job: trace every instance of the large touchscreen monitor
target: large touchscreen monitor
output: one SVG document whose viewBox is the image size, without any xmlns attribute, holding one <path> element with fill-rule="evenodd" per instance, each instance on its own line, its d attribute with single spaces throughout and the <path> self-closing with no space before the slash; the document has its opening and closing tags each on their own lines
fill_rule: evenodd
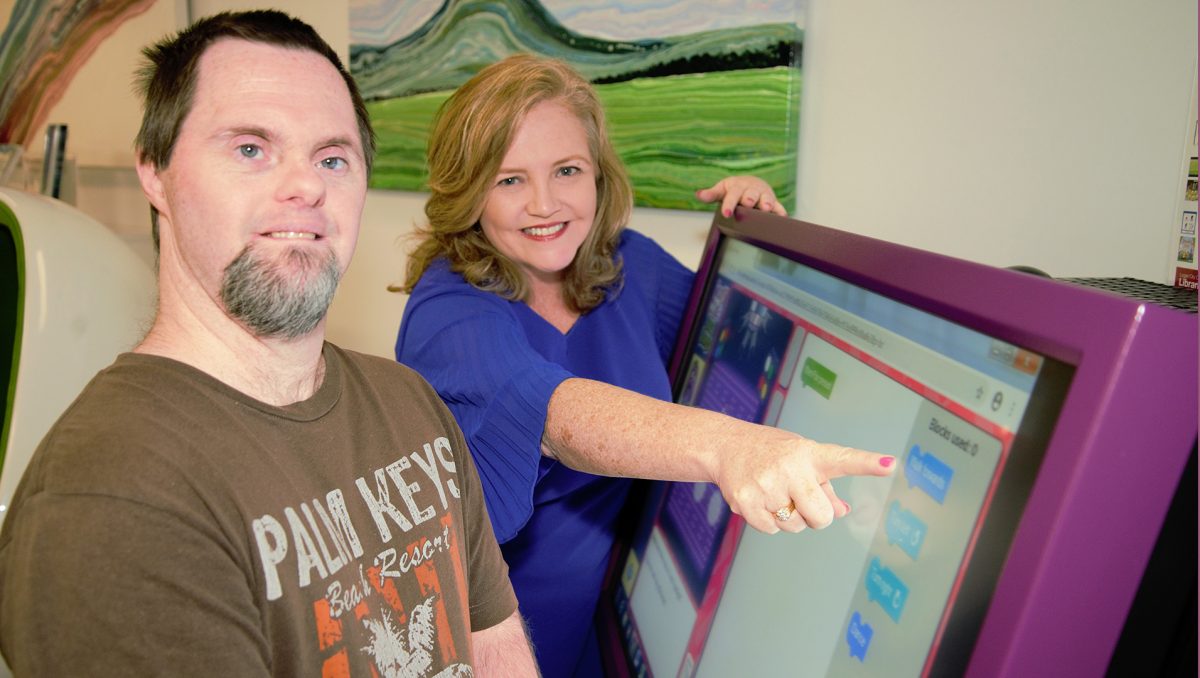
<svg viewBox="0 0 1200 678">
<path fill-rule="evenodd" d="M 897 455 L 901 464 L 892 478 L 845 478 L 833 483 L 853 512 L 825 530 L 767 536 L 745 527 L 711 484 L 655 485 L 626 551 L 620 556 L 604 606 L 622 656 L 616 672 L 658 676 L 790 675 L 871 676 L 961 675 L 970 668 L 1005 674 L 1005 664 L 979 659 L 981 651 L 1016 661 L 1038 652 L 1012 624 L 1068 591 L 1021 590 L 998 606 L 998 586 L 1020 587 L 1031 577 L 1040 587 L 1062 577 L 1110 621 L 1080 620 L 1083 609 L 1053 612 L 1064 625 L 1088 625 L 1111 645 L 1140 572 L 1125 574 L 1112 593 L 1088 589 L 1115 583 L 1101 579 L 1089 557 L 1069 550 L 1055 558 L 1060 540 L 1088 540 L 1089 526 L 1069 524 L 1073 515 L 1119 479 L 1120 445 L 1095 437 L 1106 427 L 1136 441 L 1138 412 L 1117 410 L 1130 393 L 1095 399 L 1096 385 L 1128 390 L 1150 381 L 1159 392 L 1148 395 L 1181 419 L 1142 463 L 1155 469 L 1165 490 L 1154 500 L 1127 486 L 1120 494 L 1139 497 L 1146 524 L 1157 526 L 1196 434 L 1195 318 L 1012 271 L 990 268 L 755 212 L 716 221 L 672 367 L 677 401 L 833 442 Z M 1094 480 L 1078 477 L 1086 464 L 1111 466 Z M 1127 537 L 1098 529 L 1103 551 Z M 1148 545 L 1128 546 L 1127 555 L 1145 562 Z M 1078 325 L 1089 307 L 1103 327 Z M 1092 650 L 1058 646 L 1059 657 Z M 1190 377 L 1191 391 L 1171 384 Z M 995 626 L 980 643 L 984 623 Z"/>
</svg>

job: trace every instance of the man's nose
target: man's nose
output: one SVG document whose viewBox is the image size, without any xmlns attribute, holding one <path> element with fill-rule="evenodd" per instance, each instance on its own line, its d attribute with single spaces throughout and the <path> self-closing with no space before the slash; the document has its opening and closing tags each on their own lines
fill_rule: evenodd
<svg viewBox="0 0 1200 678">
<path fill-rule="evenodd" d="M 322 204 L 325 196 L 326 185 L 320 169 L 316 164 L 307 159 L 297 159 L 284 162 L 281 168 L 282 173 L 278 189 L 278 198 L 282 201 L 298 201 L 305 205 L 314 206 Z"/>
</svg>

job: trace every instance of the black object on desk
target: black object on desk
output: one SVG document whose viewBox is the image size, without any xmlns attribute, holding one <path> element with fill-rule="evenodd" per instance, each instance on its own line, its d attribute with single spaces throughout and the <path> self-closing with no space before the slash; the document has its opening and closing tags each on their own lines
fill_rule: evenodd
<svg viewBox="0 0 1200 678">
<path fill-rule="evenodd" d="M 47 127 L 43 164 L 42 183 L 42 193 L 53 198 L 61 198 L 63 167 L 65 160 L 65 152 L 67 137 L 67 124 L 52 124 Z"/>
<path fill-rule="evenodd" d="M 1077 278 L 1058 278 L 1066 282 L 1105 290 L 1158 305 L 1177 309 L 1193 314 L 1197 313 L 1197 290 L 1184 288 L 1127 277 L 1113 278 L 1081 277 Z"/>
</svg>

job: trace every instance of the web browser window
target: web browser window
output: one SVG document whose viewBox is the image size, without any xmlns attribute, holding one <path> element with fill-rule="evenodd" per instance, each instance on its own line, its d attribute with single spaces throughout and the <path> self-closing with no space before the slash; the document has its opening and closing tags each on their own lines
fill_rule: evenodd
<svg viewBox="0 0 1200 678">
<path fill-rule="evenodd" d="M 824 530 L 766 537 L 732 516 L 715 485 L 663 484 L 624 562 L 615 603 L 634 675 L 675 676 L 741 675 L 748 665 L 786 667 L 788 675 L 922 675 L 949 625 L 954 604 L 970 586 L 967 569 L 1046 362 L 1044 358 L 742 242 L 726 240 L 686 361 L 677 401 L 801 433 L 807 437 L 895 455 L 900 466 L 891 478 L 842 478 L 833 485 L 853 511 Z M 991 589 L 972 593 L 972 606 L 985 605 Z M 999 533 L 1011 538 L 1018 510 Z"/>
</svg>

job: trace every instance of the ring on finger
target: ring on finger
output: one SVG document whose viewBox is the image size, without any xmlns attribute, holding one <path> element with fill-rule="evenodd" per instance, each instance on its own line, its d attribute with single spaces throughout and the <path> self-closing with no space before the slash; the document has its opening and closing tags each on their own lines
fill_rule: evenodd
<svg viewBox="0 0 1200 678">
<path fill-rule="evenodd" d="M 793 517 L 795 509 L 795 505 L 793 501 L 789 501 L 787 505 L 774 512 L 774 517 L 781 522 L 785 522 L 789 520 Z"/>
</svg>

